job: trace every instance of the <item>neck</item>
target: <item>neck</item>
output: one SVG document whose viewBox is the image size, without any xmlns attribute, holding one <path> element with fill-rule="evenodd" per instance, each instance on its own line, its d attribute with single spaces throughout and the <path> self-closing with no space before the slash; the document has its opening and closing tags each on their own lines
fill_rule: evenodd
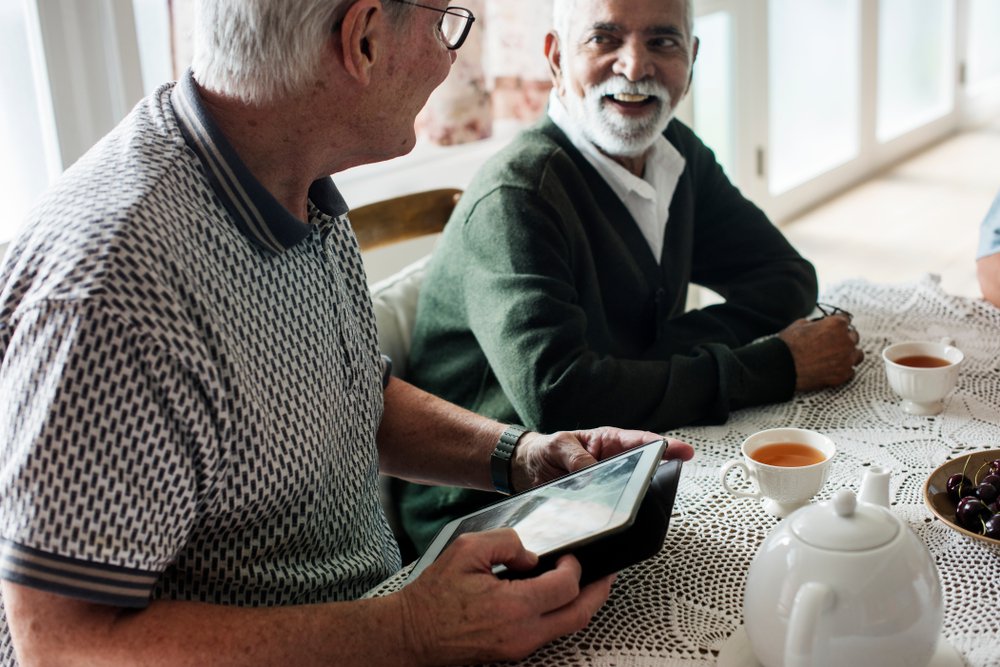
<svg viewBox="0 0 1000 667">
<path fill-rule="evenodd" d="M 325 113 L 322 109 L 337 109 L 337 104 L 327 104 L 317 90 L 270 105 L 252 106 L 238 100 L 211 92 L 199 86 L 199 92 L 207 110 L 248 169 L 267 191 L 293 215 L 304 222 L 308 221 L 308 191 L 314 181 L 364 162 L 369 151 L 359 138 L 362 134 L 348 122 L 334 117 L 336 112 Z"/>
</svg>

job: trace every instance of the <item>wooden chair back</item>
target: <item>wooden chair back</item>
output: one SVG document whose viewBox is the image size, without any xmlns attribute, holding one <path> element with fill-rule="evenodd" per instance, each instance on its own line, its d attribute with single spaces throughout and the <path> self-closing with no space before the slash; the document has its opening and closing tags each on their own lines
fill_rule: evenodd
<svg viewBox="0 0 1000 667">
<path fill-rule="evenodd" d="M 441 232 L 450 216 L 462 191 L 453 187 L 419 192 L 376 202 L 350 210 L 349 217 L 362 251 L 366 251 L 418 237 Z"/>
</svg>

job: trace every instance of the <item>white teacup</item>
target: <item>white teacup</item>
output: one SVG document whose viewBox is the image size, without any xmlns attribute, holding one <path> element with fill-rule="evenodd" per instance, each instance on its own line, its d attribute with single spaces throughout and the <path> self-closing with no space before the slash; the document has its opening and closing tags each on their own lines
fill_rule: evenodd
<svg viewBox="0 0 1000 667">
<path fill-rule="evenodd" d="M 964 358 L 963 352 L 952 345 L 942 342 L 903 342 L 886 347 L 882 353 L 888 381 L 893 391 L 903 399 L 902 406 L 905 412 L 916 415 L 935 415 L 941 412 L 944 406 L 943 400 L 956 386 L 960 365 Z M 926 363 L 929 359 L 941 364 L 936 366 L 918 366 L 913 363 Z"/>
<path fill-rule="evenodd" d="M 818 432 L 797 428 L 776 428 L 758 432 L 748 437 L 741 445 L 742 460 L 732 460 L 725 464 L 721 471 L 721 482 L 726 491 L 735 496 L 762 499 L 762 506 L 770 515 L 782 517 L 807 504 L 823 486 L 829 475 L 830 463 L 837 449 L 830 438 Z M 731 487 L 726 476 L 735 468 L 742 470 L 744 476 L 757 486 L 757 491 L 745 491 Z M 790 444 L 807 446 L 804 450 L 796 447 L 768 447 Z"/>
</svg>

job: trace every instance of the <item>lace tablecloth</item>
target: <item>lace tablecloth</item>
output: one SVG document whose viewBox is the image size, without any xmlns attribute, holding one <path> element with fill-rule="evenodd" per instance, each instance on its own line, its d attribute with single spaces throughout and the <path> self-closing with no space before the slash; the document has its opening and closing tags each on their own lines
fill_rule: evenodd
<svg viewBox="0 0 1000 667">
<path fill-rule="evenodd" d="M 858 489 L 862 467 L 875 463 L 893 470 L 890 495 L 897 516 L 904 518 L 928 546 L 937 563 L 944 593 L 944 635 L 970 667 L 1000 666 L 1000 553 L 953 531 L 931 516 L 922 501 L 922 486 L 931 471 L 947 459 L 974 449 L 1000 448 L 1000 311 L 982 301 L 950 296 L 941 291 L 934 275 L 910 285 L 878 285 L 858 280 L 841 283 L 825 293 L 822 300 L 852 312 L 866 357 L 853 381 L 841 388 L 797 396 L 788 403 L 738 411 L 724 425 L 687 428 L 671 434 L 695 445 L 697 456 L 685 466 L 664 549 L 657 557 L 621 572 L 608 602 L 586 629 L 543 648 L 521 664 L 546 666 L 687 667 L 716 664 L 720 647 L 742 623 L 742 602 L 746 571 L 761 542 L 777 523 L 753 500 L 730 497 L 719 485 L 719 469 L 728 460 L 739 456 L 740 442 L 754 431 L 781 426 L 803 427 L 829 434 L 839 446 L 830 479 L 817 498 L 824 499 L 843 486 Z M 936 340 L 949 336 L 966 356 L 956 391 L 947 399 L 945 411 L 936 417 L 917 417 L 904 414 L 886 381 L 880 354 L 887 344 L 908 340 Z M 398 589 L 400 577 L 386 582 L 378 593 Z"/>
</svg>

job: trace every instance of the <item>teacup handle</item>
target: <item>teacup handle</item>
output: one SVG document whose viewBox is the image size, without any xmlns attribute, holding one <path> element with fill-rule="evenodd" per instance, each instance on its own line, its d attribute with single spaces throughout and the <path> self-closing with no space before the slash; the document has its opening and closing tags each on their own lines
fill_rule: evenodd
<svg viewBox="0 0 1000 667">
<path fill-rule="evenodd" d="M 724 465 L 721 471 L 720 477 L 721 483 L 725 490 L 734 496 L 748 498 L 758 499 L 762 497 L 759 491 L 749 492 L 733 488 L 729 484 L 727 480 L 728 473 L 735 468 L 739 468 L 743 471 L 743 475 L 752 482 L 756 481 L 754 475 L 742 460 L 731 460 Z"/>
</svg>

